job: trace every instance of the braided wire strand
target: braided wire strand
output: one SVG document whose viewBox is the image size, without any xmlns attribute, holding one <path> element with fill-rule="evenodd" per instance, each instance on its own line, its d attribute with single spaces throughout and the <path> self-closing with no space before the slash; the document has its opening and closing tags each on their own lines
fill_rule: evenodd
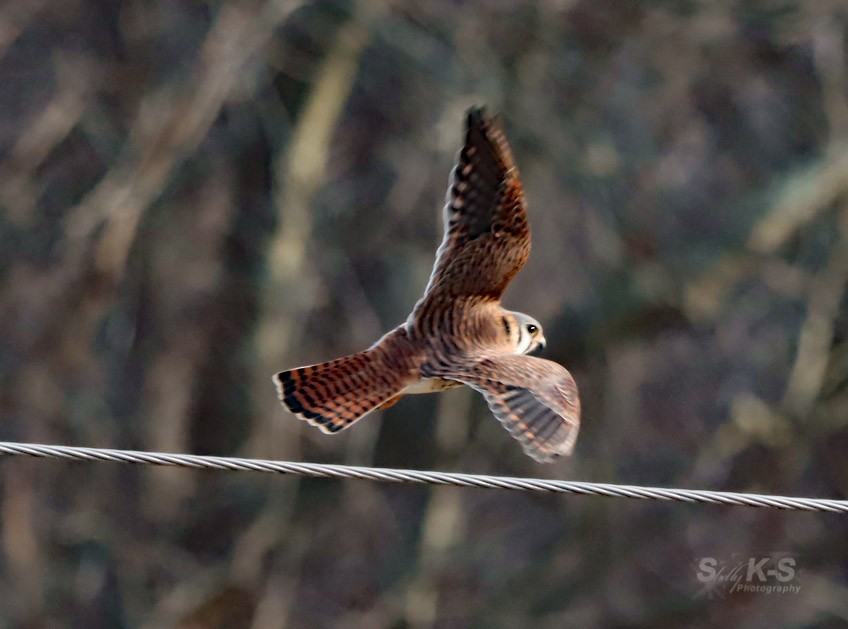
<svg viewBox="0 0 848 629">
<path fill-rule="evenodd" d="M 475 474 L 383 468 L 343 465 L 165 453 L 113 449 L 7 442 L 0 442 L 0 455 L 18 455 L 45 458 L 61 458 L 79 461 L 104 461 L 145 465 L 172 466 L 224 471 L 249 471 L 315 477 L 369 480 L 381 482 L 410 483 L 554 493 L 562 493 L 648 500 L 655 500 L 839 513 L 848 513 L 848 500 L 797 497 L 716 491 L 649 487 L 603 483 L 495 476 Z"/>
</svg>

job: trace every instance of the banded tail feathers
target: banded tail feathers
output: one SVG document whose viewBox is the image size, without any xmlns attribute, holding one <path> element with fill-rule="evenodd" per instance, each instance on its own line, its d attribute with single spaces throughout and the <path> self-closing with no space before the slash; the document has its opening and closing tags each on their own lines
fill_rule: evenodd
<svg viewBox="0 0 848 629">
<path fill-rule="evenodd" d="M 394 405 L 406 384 L 401 375 L 384 366 L 380 356 L 370 350 L 361 352 L 324 363 L 301 367 L 278 373 L 273 377 L 281 403 L 299 418 L 327 433 L 336 433 L 346 428 L 372 411 Z"/>
</svg>

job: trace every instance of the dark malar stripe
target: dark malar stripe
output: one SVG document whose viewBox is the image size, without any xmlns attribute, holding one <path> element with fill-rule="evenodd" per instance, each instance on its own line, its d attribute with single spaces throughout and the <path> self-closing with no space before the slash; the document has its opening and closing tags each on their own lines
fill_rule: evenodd
<svg viewBox="0 0 848 629">
<path fill-rule="evenodd" d="M 506 316 L 502 316 L 502 323 L 506 336 L 507 340 L 511 338 L 511 326 L 509 321 L 507 317 Z"/>
</svg>

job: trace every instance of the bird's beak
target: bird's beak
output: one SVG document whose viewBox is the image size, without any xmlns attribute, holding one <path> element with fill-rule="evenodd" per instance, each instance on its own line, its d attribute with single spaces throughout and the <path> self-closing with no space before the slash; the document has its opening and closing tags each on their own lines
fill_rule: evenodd
<svg viewBox="0 0 848 629">
<path fill-rule="evenodd" d="M 543 337 L 537 341 L 537 343 L 536 347 L 532 350 L 531 354 L 537 354 L 544 350 L 546 346 L 546 341 Z"/>
</svg>

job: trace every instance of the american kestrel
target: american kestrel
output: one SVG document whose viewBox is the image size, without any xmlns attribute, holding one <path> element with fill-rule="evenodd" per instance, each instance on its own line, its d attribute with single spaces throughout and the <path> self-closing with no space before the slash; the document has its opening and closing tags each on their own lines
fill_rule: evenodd
<svg viewBox="0 0 848 629">
<path fill-rule="evenodd" d="M 467 111 L 465 144 L 451 175 L 444 214 L 445 231 L 427 287 L 407 320 L 364 351 L 324 363 L 284 371 L 273 376 L 282 402 L 293 414 L 329 434 L 341 431 L 374 410 L 390 407 L 406 394 L 429 393 L 467 384 L 482 394 L 494 415 L 536 461 L 547 462 L 572 452 L 579 428 L 580 404 L 576 385 L 570 373 L 558 363 L 525 354 L 546 346 L 541 324 L 529 315 L 504 309 L 499 302 L 506 287 L 527 260 L 531 243 L 524 193 L 509 145 L 496 117 L 488 117 L 482 107 Z"/>
</svg>

